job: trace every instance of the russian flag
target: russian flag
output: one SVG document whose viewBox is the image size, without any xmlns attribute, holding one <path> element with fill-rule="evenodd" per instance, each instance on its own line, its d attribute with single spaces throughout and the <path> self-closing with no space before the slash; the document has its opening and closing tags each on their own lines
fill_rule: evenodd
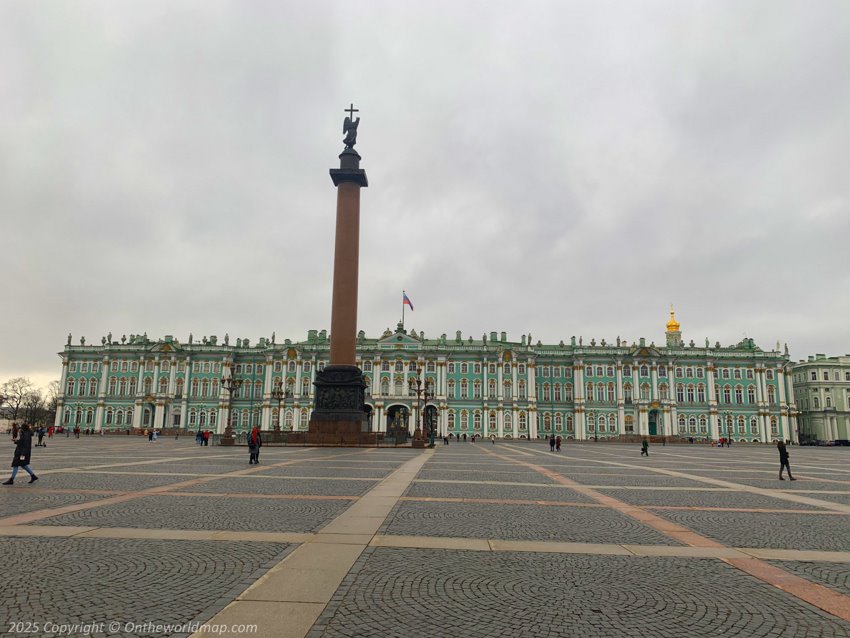
<svg viewBox="0 0 850 638">
<path fill-rule="evenodd" d="M 414 308 L 412 303 L 410 300 L 406 294 L 407 293 L 403 291 L 403 305 L 408 305 L 411 309 L 413 312 Z"/>
</svg>

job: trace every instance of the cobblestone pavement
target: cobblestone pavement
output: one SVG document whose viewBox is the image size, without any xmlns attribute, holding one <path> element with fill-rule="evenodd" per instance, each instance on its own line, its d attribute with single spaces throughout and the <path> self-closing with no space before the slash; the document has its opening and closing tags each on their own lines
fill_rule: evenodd
<svg viewBox="0 0 850 638">
<path fill-rule="evenodd" d="M 685 559 L 585 556 L 556 554 L 500 553 L 379 548 L 365 552 L 332 612 L 321 618 L 311 634 L 313 638 L 384 636 L 402 638 L 408 636 L 547 636 L 604 637 L 627 636 L 850 636 L 850 624 L 830 617 L 778 590 L 761 586 L 757 581 L 718 561 Z"/>
<path fill-rule="evenodd" d="M 180 624 L 187 623 L 209 612 L 223 596 L 233 596 L 285 555 L 287 545 L 271 543 L 252 544 L 227 542 L 216 543 L 215 552 L 205 545 L 189 541 L 44 538 L 11 537 L 0 544 L 0 561 L 12 575 L 25 576 L 19 579 L 14 576 L 0 581 L 0 632 L 6 632 L 14 623 L 39 622 L 41 629 L 32 633 L 40 637 L 59 634 L 45 630 L 49 624 L 119 622 L 120 631 L 101 631 L 94 635 L 121 635 L 156 636 L 161 634 L 123 630 L 126 623 L 154 622 Z"/>
<path fill-rule="evenodd" d="M 11 575 L 0 588 L 0 636 L 34 635 L 12 629 L 10 622 L 190 621 L 223 618 L 252 583 L 261 588 L 286 553 L 313 546 L 326 528 L 333 531 L 320 544 L 349 556 L 352 547 L 362 546 L 321 605 L 310 603 L 314 619 L 299 629 L 291 608 L 309 588 L 310 566 L 299 566 L 292 590 L 272 579 L 261 607 L 280 611 L 248 614 L 266 624 L 256 636 L 581 636 L 850 636 L 850 449 L 790 448 L 795 483 L 777 481 L 777 453 L 770 447 L 652 446 L 649 459 L 639 457 L 639 445 L 566 444 L 559 455 L 541 443 L 453 444 L 431 451 L 264 447 L 259 466 L 248 466 L 246 448 L 196 447 L 191 439 L 150 443 L 136 436 L 50 440 L 48 449 L 34 449 L 33 466 L 42 478 L 35 486 L 22 481 L 0 491 L 0 560 Z M 359 512 L 380 536 L 357 531 L 357 520 L 334 527 L 380 488 L 377 504 L 396 498 L 378 515 Z M 395 470 L 414 458 L 426 460 L 421 471 L 396 479 Z M 106 635 L 170 635 L 123 629 Z M 384 486 L 406 481 L 391 498 Z"/>
</svg>

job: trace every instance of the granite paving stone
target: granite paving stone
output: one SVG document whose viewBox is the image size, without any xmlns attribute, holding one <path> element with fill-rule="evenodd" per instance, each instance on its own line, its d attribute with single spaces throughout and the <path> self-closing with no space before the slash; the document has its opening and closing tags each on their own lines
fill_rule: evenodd
<svg viewBox="0 0 850 638">
<path fill-rule="evenodd" d="M 235 493 L 279 495 L 302 495 L 357 496 L 366 492 L 378 483 L 373 480 L 322 480 L 317 478 L 297 479 L 288 479 L 284 477 L 264 477 L 260 474 L 256 474 L 251 477 L 230 477 L 177 489 L 176 492 L 220 493 L 224 492 Z"/>
<path fill-rule="evenodd" d="M 599 488 L 600 492 L 630 504 L 656 506 L 675 506 L 721 508 L 772 509 L 792 509 L 822 511 L 817 506 L 798 503 L 747 492 L 729 490 L 709 491 L 693 491 L 685 489 L 669 490 L 647 489 L 637 489 L 627 490 L 621 489 Z"/>
<path fill-rule="evenodd" d="M 594 503 L 592 499 L 572 489 L 558 485 L 529 486 L 505 484 L 494 485 L 490 484 L 469 484 L 437 483 L 414 481 L 404 496 L 413 497 L 447 498 L 518 500 L 551 501 L 586 503 Z"/>
<path fill-rule="evenodd" d="M 585 637 L 745 636 L 752 638 L 781 636 L 810 637 L 850 637 L 850 623 L 836 619 L 719 561 L 698 559 L 511 553 L 375 548 L 367 550 L 310 634 L 310 638 L 342 638 L 370 636 L 428 636 L 437 638 L 463 636 Z"/>
<path fill-rule="evenodd" d="M 771 561 L 772 563 L 797 575 L 839 591 L 845 595 L 850 596 L 850 563 L 833 563 L 821 561 L 810 562 L 798 561 Z"/>
<path fill-rule="evenodd" d="M 655 512 L 661 516 L 732 547 L 774 548 L 785 549 L 833 551 L 850 551 L 850 515 L 826 515 L 750 513 L 720 511 L 664 510 L 656 509 Z"/>
<path fill-rule="evenodd" d="M 242 499 L 234 497 L 199 498 L 167 496 L 146 496 L 134 500 L 55 516 L 41 520 L 36 524 L 105 527 L 118 527 L 250 531 L 297 532 L 315 532 L 351 505 L 349 501 L 326 500 Z"/>
<path fill-rule="evenodd" d="M 547 541 L 677 545 L 675 541 L 631 518 L 610 509 L 552 506 L 403 501 L 396 506 L 382 532 L 389 535 L 414 535 L 479 538 L 506 540 L 543 540 Z"/>
<path fill-rule="evenodd" d="M 35 538 L 13 537 L 0 542 L 0 562 L 16 578 L 6 578 L 0 585 L 0 634 L 5 635 L 59 636 L 56 632 L 44 631 L 47 624 L 101 623 L 120 622 L 121 632 L 98 632 L 91 635 L 163 636 L 149 631 L 125 631 L 125 623 L 187 623 L 202 615 L 223 597 L 231 599 L 270 566 L 284 557 L 290 546 L 277 543 L 257 543 L 217 542 L 213 552 L 207 545 L 191 541 L 82 538 Z M 28 633 L 6 633 L 13 622 L 38 622 L 42 630 Z"/>
<path fill-rule="evenodd" d="M 28 489 L 5 489 L 0 492 L 0 517 L 4 517 L 51 508 L 55 508 L 73 504 L 95 501 L 109 496 L 86 493 L 53 493 L 45 491 L 36 492 Z"/>
</svg>

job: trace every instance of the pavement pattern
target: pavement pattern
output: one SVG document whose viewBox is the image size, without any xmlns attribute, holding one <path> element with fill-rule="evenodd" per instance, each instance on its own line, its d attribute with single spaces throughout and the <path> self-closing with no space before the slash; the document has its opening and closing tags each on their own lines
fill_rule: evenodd
<svg viewBox="0 0 850 638">
<path fill-rule="evenodd" d="M 543 442 L 455 443 L 432 450 L 347 448 L 265 447 L 259 465 L 248 465 L 246 448 L 197 447 L 192 440 L 87 437 L 49 439 L 47 448 L 34 448 L 33 467 L 41 479 L 33 485 L 20 473 L 15 485 L 0 490 L 0 562 L 8 575 L 0 585 L 0 636 L 236 636 L 405 636 L 850 636 L 850 448 L 789 448 L 797 482 L 778 481 L 778 455 L 772 447 L 740 445 L 721 449 L 700 445 L 654 446 L 646 459 L 635 445 L 572 443 L 553 454 Z"/>
</svg>

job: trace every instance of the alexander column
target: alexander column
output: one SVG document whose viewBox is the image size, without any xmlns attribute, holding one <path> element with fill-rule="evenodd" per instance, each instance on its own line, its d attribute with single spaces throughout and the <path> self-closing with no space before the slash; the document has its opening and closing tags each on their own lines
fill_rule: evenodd
<svg viewBox="0 0 850 638">
<path fill-rule="evenodd" d="M 371 438 L 363 432 L 364 419 L 365 385 L 361 371 L 356 365 L 356 346 L 358 291 L 360 195 L 360 187 L 368 187 L 366 172 L 358 166 L 362 157 L 354 149 L 360 117 L 354 118 L 355 110 L 353 104 L 348 108 L 343 127 L 345 149 L 339 156 L 340 168 L 330 170 L 330 176 L 337 190 L 336 226 L 331 327 L 330 365 L 316 375 L 316 401 L 309 428 L 308 441 L 319 443 L 359 443 Z"/>
</svg>

